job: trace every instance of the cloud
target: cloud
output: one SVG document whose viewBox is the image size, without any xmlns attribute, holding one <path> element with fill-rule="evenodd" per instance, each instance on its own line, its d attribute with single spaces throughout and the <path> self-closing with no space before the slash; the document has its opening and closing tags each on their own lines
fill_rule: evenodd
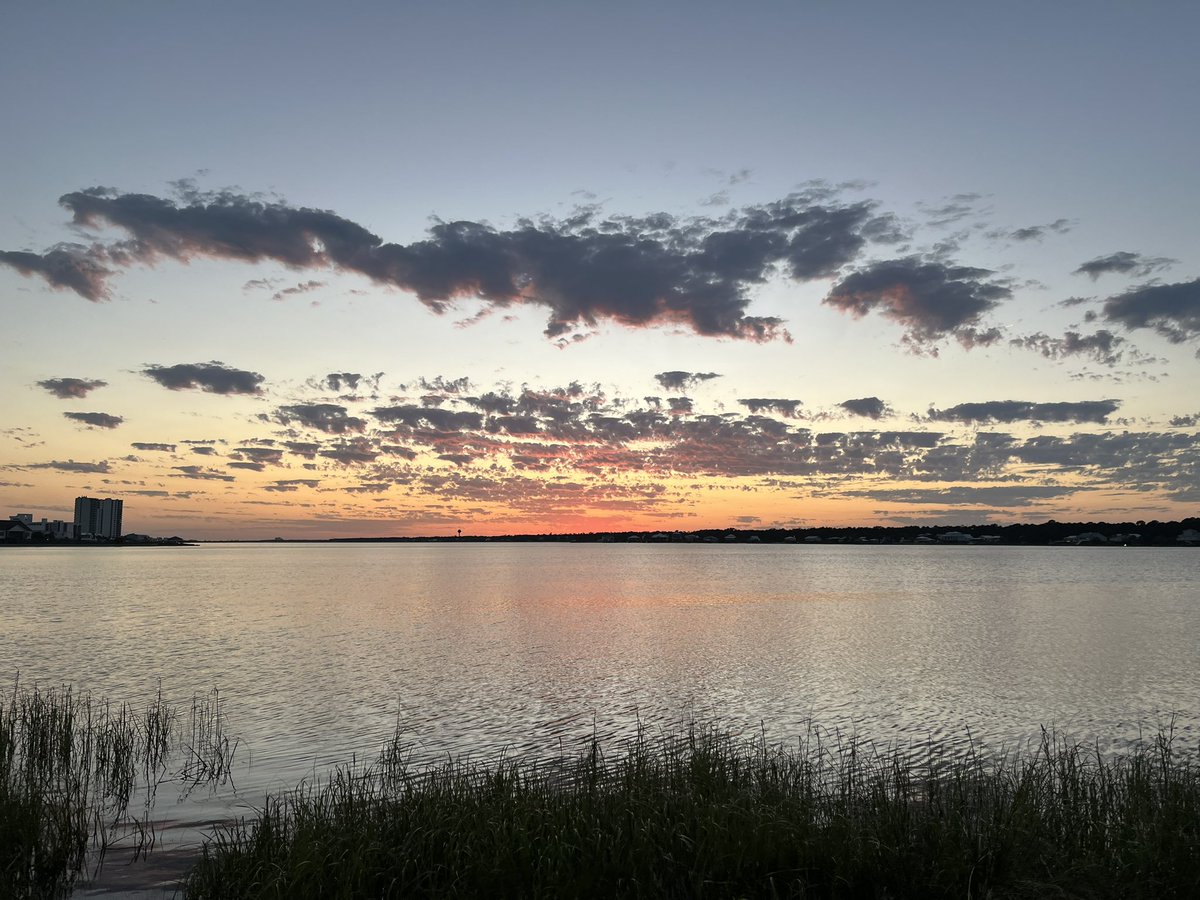
<svg viewBox="0 0 1200 900">
<path fill-rule="evenodd" d="M 1016 241 L 1040 241 L 1049 233 L 1065 233 L 1071 230 L 1071 222 L 1064 217 L 1047 224 L 1022 227 L 1005 233 L 1000 233 L 995 236 L 1004 236 Z"/>
<path fill-rule="evenodd" d="M 921 213 L 927 217 L 929 226 L 942 227 L 959 222 L 963 219 L 980 213 L 977 203 L 983 199 L 983 195 L 976 193 L 960 193 L 950 197 L 940 206 L 932 206 L 918 201 L 917 206 Z"/>
<path fill-rule="evenodd" d="M 1009 345 L 1035 350 L 1048 359 L 1059 359 L 1070 356 L 1080 355 L 1089 357 L 1098 363 L 1109 366 L 1117 365 L 1123 357 L 1122 347 L 1126 340 L 1107 330 L 1100 330 L 1093 334 L 1084 335 L 1074 331 L 1068 331 L 1060 338 L 1051 336 L 1041 332 L 1022 337 L 1010 339 Z"/>
<path fill-rule="evenodd" d="M 362 375 L 358 373 L 330 373 L 325 376 L 324 382 L 328 389 L 333 391 L 340 392 L 344 389 L 349 390 L 356 390 L 361 379 Z"/>
<path fill-rule="evenodd" d="M 661 385 L 664 390 L 673 391 L 682 391 L 687 390 L 705 381 L 721 377 L 718 373 L 697 373 L 676 370 L 659 373 L 654 376 L 656 381 Z"/>
<path fill-rule="evenodd" d="M 265 490 L 275 492 L 292 492 L 296 491 L 301 487 L 317 488 L 320 483 L 320 479 L 287 479 L 283 480 L 277 480 L 270 485 L 264 487 Z"/>
<path fill-rule="evenodd" d="M 361 438 L 352 438 L 327 447 L 318 451 L 318 456 L 346 465 L 359 465 L 374 462 L 381 453 L 369 440 Z"/>
<path fill-rule="evenodd" d="M 1193 427 L 1200 423 L 1200 412 L 1189 415 L 1185 415 L 1173 416 L 1170 421 L 1171 427 Z"/>
<path fill-rule="evenodd" d="M 96 246 L 90 248 L 75 244 L 60 244 L 41 254 L 25 251 L 0 251 L 0 265 L 7 265 L 24 276 L 40 275 L 51 287 L 71 290 L 88 300 L 99 301 L 107 298 L 106 280 L 114 272 L 103 263 L 107 256 L 103 249 Z"/>
<path fill-rule="evenodd" d="M 38 386 L 43 388 L 55 396 L 64 399 L 83 399 L 93 390 L 107 386 L 107 382 L 96 379 L 67 378 L 51 378 L 37 382 Z"/>
<path fill-rule="evenodd" d="M 152 443 L 134 442 L 130 445 L 136 449 L 143 451 L 153 451 L 174 453 L 176 449 L 177 444 L 161 443 Z"/>
<path fill-rule="evenodd" d="M 229 482 L 236 481 L 233 476 L 199 466 L 188 465 L 172 467 L 171 477 L 179 477 L 197 480 L 211 480 Z"/>
<path fill-rule="evenodd" d="M 1111 273 L 1122 274 L 1129 274 L 1139 277 L 1147 277 L 1156 272 L 1170 267 L 1179 261 L 1163 257 L 1147 257 L 1135 252 L 1119 251 L 1106 256 L 1098 257 L 1080 265 L 1072 274 L 1089 276 L 1092 280 L 1096 280 L 1102 275 Z"/>
<path fill-rule="evenodd" d="M 143 368 L 143 373 L 164 387 L 173 390 L 196 389 L 211 393 L 227 395 L 235 394 L 258 395 L 262 393 L 260 386 L 265 379 L 260 373 L 232 368 L 219 361 L 213 361 L 208 363 L 180 364 L 170 366 L 148 365 Z"/>
<path fill-rule="evenodd" d="M 802 405 L 802 401 L 779 398 L 748 398 L 737 400 L 738 403 L 747 407 L 751 413 L 758 413 L 764 411 L 774 412 L 788 418 L 797 418 L 797 408 Z"/>
<path fill-rule="evenodd" d="M 66 461 L 55 461 L 31 464 L 21 467 L 28 469 L 50 469 L 69 473 L 88 474 L 108 474 L 111 470 L 107 460 L 96 463 L 77 462 L 73 460 Z"/>
<path fill-rule="evenodd" d="M 994 273 L 985 269 L 950 265 L 937 261 L 924 261 L 916 256 L 875 263 L 851 274 L 837 283 L 823 302 L 856 317 L 862 317 L 875 310 L 905 327 L 905 341 L 920 347 L 961 331 L 971 337 L 978 333 L 967 329 L 978 324 L 981 317 L 1012 295 L 1009 287 L 988 278 Z"/>
<path fill-rule="evenodd" d="M 853 415 L 877 420 L 892 412 L 890 406 L 875 396 L 857 399 L 845 400 L 838 406 Z"/>
<path fill-rule="evenodd" d="M 840 492 L 842 496 L 864 497 L 875 501 L 911 504 L 985 505 L 996 507 L 1027 507 L 1045 499 L 1059 497 L 1076 492 L 1080 488 L 1051 485 L 1008 485 L 1002 486 L 954 486 L 943 488 L 915 489 L 882 489 Z"/>
<path fill-rule="evenodd" d="M 371 415 L 389 425 L 406 427 L 411 429 L 422 428 L 430 428 L 440 431 L 458 431 L 482 428 L 483 418 L 480 413 L 465 411 L 452 411 L 439 408 L 408 405 L 397 406 L 376 408 L 370 411 Z"/>
<path fill-rule="evenodd" d="M 123 242 L 46 253 L 7 253 L 0 261 L 94 300 L 105 296 L 105 279 L 129 264 L 203 257 L 251 262 L 274 261 L 295 269 L 334 269 L 355 273 L 415 295 L 427 307 L 440 313 L 457 297 L 476 297 L 496 308 L 526 303 L 548 309 L 547 337 L 558 338 L 606 320 L 634 327 L 681 326 L 701 335 L 760 341 L 787 338 L 780 319 L 748 315 L 749 291 L 779 269 L 798 282 L 830 277 L 857 258 L 870 241 L 892 241 L 899 230 L 894 216 L 879 214 L 873 201 L 844 202 L 831 187 L 812 186 L 777 201 L 744 207 L 715 218 L 677 218 L 660 212 L 641 217 L 601 217 L 591 208 L 564 219 L 521 219 L 513 229 L 499 229 L 474 221 L 436 221 L 424 239 L 408 244 L 387 243 L 360 225 L 327 210 L 300 208 L 232 193 L 183 192 L 179 201 L 97 187 L 65 194 L 59 200 L 80 227 L 114 226 L 129 235 Z"/>
<path fill-rule="evenodd" d="M 123 417 L 97 412 L 63 412 L 64 417 L 84 424 L 90 427 L 109 429 L 114 429 L 124 422 Z"/>
<path fill-rule="evenodd" d="M 1200 278 L 1192 281 L 1168 284 L 1145 285 L 1108 298 L 1104 303 L 1101 315 L 1108 321 L 1121 324 L 1127 329 L 1152 328 L 1173 343 L 1179 343 L 1200 337 Z"/>
<path fill-rule="evenodd" d="M 325 286 L 325 282 L 313 280 L 311 280 L 296 285 L 292 287 L 275 292 L 271 300 L 280 301 L 287 297 L 310 292 Z"/>
<path fill-rule="evenodd" d="M 273 447 L 262 447 L 244 446 L 236 448 L 231 453 L 229 458 L 242 461 L 250 461 L 259 464 L 281 465 L 284 452 L 285 450 Z"/>
<path fill-rule="evenodd" d="M 348 415 L 347 408 L 339 405 L 326 403 L 312 403 L 281 406 L 276 411 L 276 418 L 283 424 L 289 424 L 293 422 L 331 434 L 360 433 L 366 428 L 366 420 Z"/>
<path fill-rule="evenodd" d="M 1105 424 L 1121 403 L 1116 400 L 1038 403 L 1023 401 L 1006 400 L 968 403 L 963 403 L 944 410 L 929 409 L 929 420 L 978 424 L 1009 423 L 1021 421 L 1044 422 L 1086 422 Z"/>
</svg>

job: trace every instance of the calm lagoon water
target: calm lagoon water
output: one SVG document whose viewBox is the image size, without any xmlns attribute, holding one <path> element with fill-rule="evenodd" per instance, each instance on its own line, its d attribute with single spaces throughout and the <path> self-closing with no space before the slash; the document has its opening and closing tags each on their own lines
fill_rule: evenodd
<svg viewBox="0 0 1200 900">
<path fill-rule="evenodd" d="M 335 763 L 372 757 L 400 723 L 420 760 L 467 753 L 484 760 L 501 752 L 550 755 L 592 738 L 627 738 L 641 723 L 653 729 L 695 716 L 785 741 L 813 724 L 885 743 L 961 748 L 968 734 L 991 747 L 1012 746 L 1038 737 L 1042 726 L 1111 748 L 1173 723 L 1183 747 L 1200 744 L 1200 553 L 1184 549 L 755 545 L 435 544 L 220 544 L 181 548 L 8 548 L 0 553 L 0 678 L 45 686 L 66 684 L 141 706 L 158 690 L 187 708 L 193 695 L 220 688 L 232 735 L 241 738 L 235 765 L 236 791 L 221 800 L 224 810 L 261 802 L 264 790 L 290 787 Z M 213 800 L 192 800 L 165 811 L 184 823 L 213 816 Z"/>
</svg>

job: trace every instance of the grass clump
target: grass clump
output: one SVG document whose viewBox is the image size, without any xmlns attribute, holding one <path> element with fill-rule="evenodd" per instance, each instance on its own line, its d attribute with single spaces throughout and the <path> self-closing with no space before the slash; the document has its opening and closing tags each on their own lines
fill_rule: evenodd
<svg viewBox="0 0 1200 900">
<path fill-rule="evenodd" d="M 873 897 L 1159 897 L 1200 895 L 1200 774 L 1193 759 L 1180 759 L 1169 736 L 1111 758 L 1046 734 L 1038 747 L 997 757 L 974 752 L 949 762 L 815 732 L 789 747 L 736 739 L 712 726 L 696 725 L 651 739 L 645 731 L 610 757 L 597 742 L 579 757 L 543 762 L 502 759 L 486 766 L 452 759 L 434 767 L 413 768 L 399 736 L 367 770 L 341 769 L 322 782 L 268 799 L 256 818 L 215 831 L 184 887 L 187 897 Z"/>
<path fill-rule="evenodd" d="M 161 690 L 140 710 L 128 704 L 115 705 L 71 688 L 23 688 L 18 681 L 6 696 L 0 695 L 0 897 L 68 897 L 82 873 L 96 873 L 116 840 L 131 844 L 134 858 L 148 854 L 157 842 L 152 815 L 158 786 L 167 780 L 180 779 L 188 788 L 228 778 L 234 746 L 225 737 L 214 694 L 192 698 L 191 742 L 184 736 L 177 708 L 163 700 Z M 170 769 L 173 758 L 185 752 L 185 767 L 175 774 Z"/>
</svg>

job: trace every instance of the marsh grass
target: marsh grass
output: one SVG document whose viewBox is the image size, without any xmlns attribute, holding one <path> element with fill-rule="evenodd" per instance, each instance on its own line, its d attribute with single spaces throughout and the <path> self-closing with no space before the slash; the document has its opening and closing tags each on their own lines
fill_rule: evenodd
<svg viewBox="0 0 1200 900">
<path fill-rule="evenodd" d="M 542 762 L 502 759 L 484 765 L 453 759 L 432 767 L 414 767 L 400 734 L 367 770 L 345 768 L 291 793 L 268 797 L 258 816 L 216 830 L 184 886 L 188 897 L 871 897 L 1200 897 L 1200 775 L 1194 757 L 1180 758 L 1169 733 L 1115 757 L 1043 733 L 1040 744 L 1005 754 L 985 754 L 973 745 L 966 755 L 947 761 L 928 751 L 878 750 L 871 744 L 813 730 L 792 746 L 736 738 L 713 726 L 694 724 L 653 738 L 645 731 L 610 755 L 597 741 L 577 756 Z"/>
<path fill-rule="evenodd" d="M 149 853 L 157 842 L 152 812 L 158 788 L 164 782 L 178 780 L 190 786 L 228 777 L 236 742 L 229 743 L 218 711 L 216 693 L 193 697 L 190 742 L 180 726 L 178 710 L 162 698 L 161 690 L 139 710 L 128 704 L 115 705 L 69 688 L 22 687 L 18 680 L 7 695 L 0 697 L 0 897 L 66 897 L 80 876 L 96 873 L 116 840 L 132 847 L 134 859 Z M 172 771 L 172 761 L 179 754 L 187 761 L 179 772 Z M 193 758 L 205 760 L 203 769 L 188 769 Z"/>
</svg>

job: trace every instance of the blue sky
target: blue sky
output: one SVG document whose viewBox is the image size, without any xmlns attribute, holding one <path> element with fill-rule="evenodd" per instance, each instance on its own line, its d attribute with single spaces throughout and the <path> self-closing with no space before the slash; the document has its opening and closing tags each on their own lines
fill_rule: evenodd
<svg viewBox="0 0 1200 900">
<path fill-rule="evenodd" d="M 1196 513 L 1200 294 L 1196 236 L 1196 8 L 1190 4 L 824 5 L 772 4 L 379 4 L 151 5 L 66 3 L 9 10 L 0 44 L 6 141 L 0 243 L 0 301 L 7 306 L 0 361 L 9 396 L 0 411 L 0 507 L 56 519 L 79 493 L 126 497 L 128 528 L 200 537 L 575 530 L 641 527 L 1178 517 Z M 52 260 L 94 273 L 84 288 L 46 276 Z M 322 227 L 367 236 L 339 257 Z M 306 258 L 277 251 L 283 240 L 303 243 Z M 304 209 L 323 212 L 320 227 L 304 226 Z M 503 288 L 478 280 L 503 268 Z"/>
</svg>

